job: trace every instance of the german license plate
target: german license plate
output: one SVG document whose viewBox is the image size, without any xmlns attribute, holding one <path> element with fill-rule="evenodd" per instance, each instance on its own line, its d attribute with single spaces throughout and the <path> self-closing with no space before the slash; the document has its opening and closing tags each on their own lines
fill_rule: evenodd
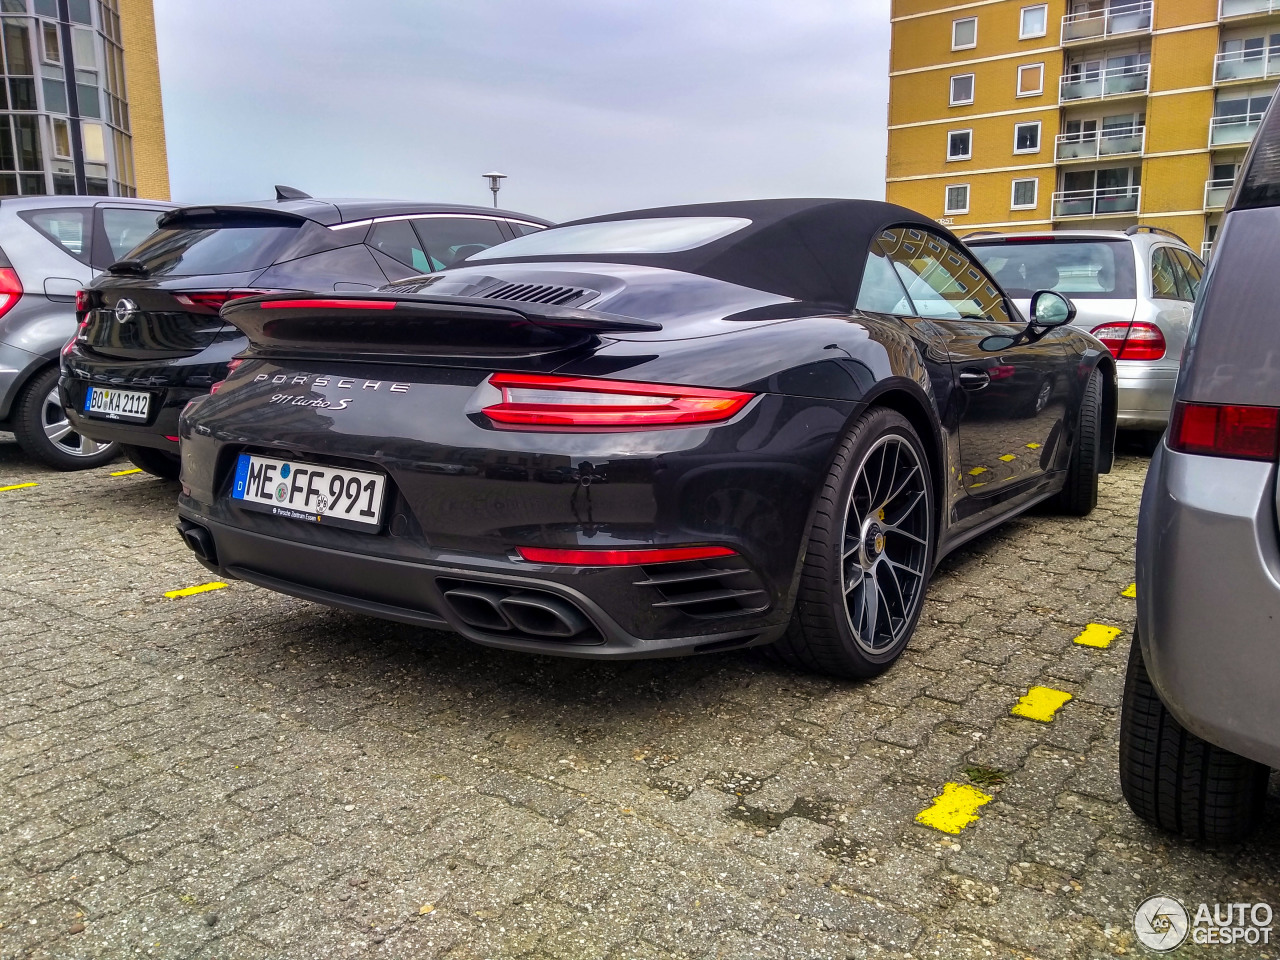
<svg viewBox="0 0 1280 960">
<path fill-rule="evenodd" d="M 121 390 L 97 387 L 91 387 L 87 390 L 84 408 L 85 415 L 110 419 L 144 421 L 148 418 L 151 395 L 145 392 Z"/>
<path fill-rule="evenodd" d="M 357 529 L 373 532 L 379 529 L 387 477 L 377 473 L 242 454 L 238 458 L 231 496 L 248 508 L 287 518 Z"/>
</svg>

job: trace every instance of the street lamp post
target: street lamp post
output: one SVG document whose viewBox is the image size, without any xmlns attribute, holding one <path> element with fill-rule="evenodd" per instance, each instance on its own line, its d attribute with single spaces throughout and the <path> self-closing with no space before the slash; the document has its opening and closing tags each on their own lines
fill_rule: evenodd
<svg viewBox="0 0 1280 960">
<path fill-rule="evenodd" d="M 498 204 L 497 201 L 498 193 L 501 187 L 501 182 L 507 175 L 496 171 L 492 171 L 482 175 L 489 180 L 489 187 L 493 195 L 493 204 L 496 209 Z"/>
</svg>

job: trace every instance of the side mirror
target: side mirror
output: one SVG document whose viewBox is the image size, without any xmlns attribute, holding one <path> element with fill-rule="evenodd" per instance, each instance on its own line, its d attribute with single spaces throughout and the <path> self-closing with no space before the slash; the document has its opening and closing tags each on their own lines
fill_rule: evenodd
<svg viewBox="0 0 1280 960">
<path fill-rule="evenodd" d="M 1043 328 L 1051 328 L 1069 324 L 1077 315 L 1077 308 L 1069 299 L 1052 290 L 1043 290 L 1035 292 L 1030 300 L 1031 326 Z"/>
</svg>

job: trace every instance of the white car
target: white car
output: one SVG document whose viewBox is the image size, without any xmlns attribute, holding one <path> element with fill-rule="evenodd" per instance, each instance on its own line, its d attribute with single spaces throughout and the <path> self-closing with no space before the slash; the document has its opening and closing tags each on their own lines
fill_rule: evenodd
<svg viewBox="0 0 1280 960">
<path fill-rule="evenodd" d="M 1026 314 L 1033 291 L 1050 288 L 1070 298 L 1079 309 L 1073 324 L 1086 329 L 1106 345 L 1117 360 L 1118 390 L 1118 426 L 1122 429 L 1162 432 L 1168 424 L 1179 366 L 1204 268 L 1204 264 L 1175 233 L 1139 224 L 1123 232 L 1072 230 L 1032 233 L 971 233 L 964 241 Z"/>
</svg>

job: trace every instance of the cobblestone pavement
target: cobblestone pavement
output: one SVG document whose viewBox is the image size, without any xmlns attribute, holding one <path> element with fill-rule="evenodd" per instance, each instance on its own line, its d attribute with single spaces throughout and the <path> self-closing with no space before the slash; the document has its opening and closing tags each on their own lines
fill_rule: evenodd
<svg viewBox="0 0 1280 960">
<path fill-rule="evenodd" d="M 874 683 L 846 684 L 777 668 L 754 653 L 605 665 L 488 651 L 453 637 L 349 615 L 242 585 L 172 600 L 164 592 L 209 582 L 172 530 L 175 488 L 117 465 L 80 475 L 43 472 L 0 441 L 0 485 L 38 484 L 0 495 L 0 957 L 403 958 L 913 957 L 1088 958 L 1142 953 L 1131 932 L 1135 903 L 1157 891 L 1194 903 L 1268 901 L 1280 911 L 1280 805 L 1274 788 L 1268 829 L 1246 846 L 1210 849 L 1175 840 L 1140 825 L 1121 801 L 1116 774 L 1117 708 L 1132 621 L 1132 538 L 1146 460 L 1127 455 L 1104 483 L 1101 507 L 1086 521 L 1038 514 L 1014 522 L 948 560 L 935 579 L 920 630 L 901 663 Z M 993 796 L 976 823 L 952 837 L 914 821 L 948 783 L 974 783 Z M 1049 724 L 1009 715 L 1032 684 L 1073 694 Z M 1179 956 L 1275 958 L 1275 948 L 1184 947 Z M 1105 650 L 1072 643 L 1089 622 L 1125 631 Z"/>
</svg>

